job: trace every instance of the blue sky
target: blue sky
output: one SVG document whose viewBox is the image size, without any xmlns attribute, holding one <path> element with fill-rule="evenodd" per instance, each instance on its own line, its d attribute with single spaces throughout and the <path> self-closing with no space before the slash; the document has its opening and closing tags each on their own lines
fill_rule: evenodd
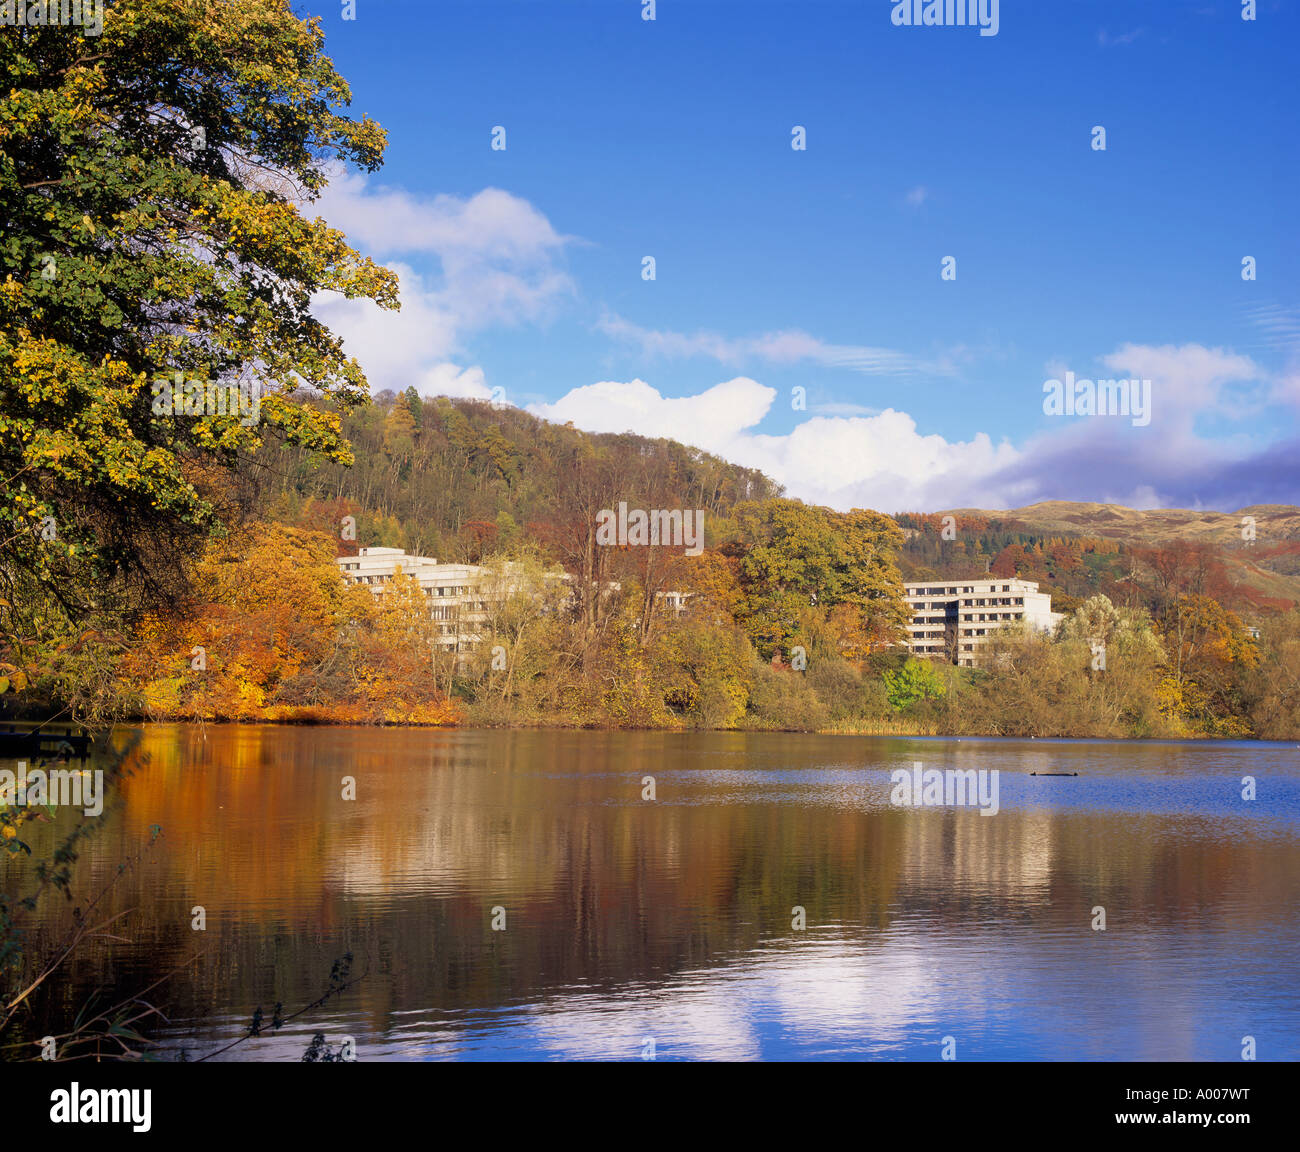
<svg viewBox="0 0 1300 1152">
<path fill-rule="evenodd" d="M 375 177 L 340 176 L 315 209 L 403 277 L 403 315 L 385 318 L 366 305 L 322 298 L 318 308 L 367 368 L 373 387 L 496 397 L 587 429 L 671 436 L 770 472 L 796 496 L 844 508 L 1009 507 L 1049 498 L 1231 510 L 1255 503 L 1300 502 L 1300 246 L 1296 226 L 1299 5 L 1260 0 L 1255 21 L 1243 21 L 1241 0 L 1000 0 L 996 36 L 968 27 L 895 27 L 892 0 L 659 0 L 648 22 L 640 0 L 356 0 L 354 21 L 341 19 L 342 0 L 298 9 L 322 16 L 330 55 L 353 86 L 354 106 L 389 130 L 387 164 Z M 1151 380 L 1151 421 L 1139 427 L 1126 415 L 1054 416 L 1044 413 L 1044 382 L 1066 375 Z M 807 150 L 791 149 L 793 127 L 806 129 Z M 1257 260 L 1257 280 L 1242 280 L 1243 257 Z M 1092 148 L 1096 125 L 1106 128 L 1106 151 Z M 939 275 L 947 256 L 956 258 L 956 280 Z M 505 150 L 491 148 L 494 127 L 505 128 Z"/>
</svg>

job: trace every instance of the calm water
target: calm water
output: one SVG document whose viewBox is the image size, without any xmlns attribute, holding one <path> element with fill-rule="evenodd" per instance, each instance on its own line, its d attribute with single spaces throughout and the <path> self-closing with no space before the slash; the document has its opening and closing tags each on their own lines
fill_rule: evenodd
<svg viewBox="0 0 1300 1152">
<path fill-rule="evenodd" d="M 146 731 L 147 760 L 125 784 L 125 802 L 82 856 L 79 883 L 103 882 L 161 826 L 161 839 L 114 889 L 115 907 L 134 908 L 123 942 L 84 952 L 64 989 L 69 1012 L 101 985 L 124 992 L 178 970 L 152 997 L 170 1017 L 157 1034 L 169 1055 L 201 1056 L 242 1033 L 257 1006 L 295 1011 L 324 992 L 334 960 L 351 950 L 360 984 L 274 1035 L 240 1045 L 227 1059 L 299 1060 L 313 1032 L 354 1037 L 358 1059 L 640 1059 L 653 1041 L 656 1059 L 939 1059 L 943 1037 L 954 1037 L 958 1059 L 1240 1060 L 1242 1036 L 1255 1036 L 1259 1060 L 1300 1060 L 1300 750 L 1291 745 L 903 739 L 783 735 L 456 731 L 158 726 Z M 891 807 L 890 770 L 918 761 L 931 768 L 999 769 L 999 812 Z M 1259 798 L 1243 802 L 1241 778 L 1255 777 Z M 190 929 L 193 906 L 206 909 L 207 931 Z M 642 800 L 643 776 L 653 776 L 657 799 Z M 1093 907 L 1105 907 L 1106 931 L 1093 930 Z M 806 929 L 791 929 L 794 907 L 805 908 Z M 355 778 L 356 799 L 342 799 L 343 777 Z M 492 930 L 493 908 L 505 909 L 505 931 Z"/>
</svg>

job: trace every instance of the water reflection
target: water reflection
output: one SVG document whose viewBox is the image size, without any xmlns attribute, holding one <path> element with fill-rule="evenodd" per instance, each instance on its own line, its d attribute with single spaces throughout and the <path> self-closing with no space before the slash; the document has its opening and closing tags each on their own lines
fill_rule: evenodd
<svg viewBox="0 0 1300 1152">
<path fill-rule="evenodd" d="M 203 953 L 168 982 L 165 1045 L 200 1054 L 241 1033 L 256 1005 L 297 1007 L 323 992 L 333 959 L 350 950 L 365 980 L 283 1034 L 248 1042 L 231 1056 L 297 1060 L 312 1032 L 355 1036 L 360 1058 L 640 1058 L 652 1038 L 656 1058 L 938 1058 L 942 1036 L 955 1036 L 960 1059 L 1239 1059 L 1241 1036 L 1255 1035 L 1261 1060 L 1300 1057 L 1299 775 L 1291 746 L 915 740 L 739 734 L 452 732 L 162 726 L 146 732 L 147 762 L 126 783 L 126 803 L 83 855 L 78 883 L 99 885 L 161 825 L 163 839 L 113 892 L 118 907 L 133 907 L 131 945 L 105 945 L 79 959 L 61 1002 L 71 1012 L 96 985 L 139 986 Z M 1000 769 L 1002 811 L 892 809 L 889 770 L 918 761 L 940 768 Z M 1242 776 L 1256 777 L 1259 800 L 1241 800 Z M 207 931 L 190 930 L 193 906 L 207 910 Z M 1078 778 L 1029 777 L 1032 771 L 1079 771 Z M 644 776 L 655 777 L 656 801 L 641 800 Z M 505 909 L 506 931 L 490 930 L 494 907 Z M 1106 908 L 1107 931 L 1092 930 L 1096 906 Z M 792 930 L 795 906 L 805 909 L 807 931 Z"/>
</svg>

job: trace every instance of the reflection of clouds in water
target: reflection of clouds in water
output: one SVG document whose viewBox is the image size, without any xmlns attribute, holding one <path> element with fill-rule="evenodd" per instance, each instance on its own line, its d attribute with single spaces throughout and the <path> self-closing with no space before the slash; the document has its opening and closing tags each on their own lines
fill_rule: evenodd
<svg viewBox="0 0 1300 1152">
<path fill-rule="evenodd" d="M 555 1051 L 570 1059 L 638 1059 L 647 1038 L 654 1038 L 657 1059 L 756 1060 L 761 1053 L 748 998 L 737 987 L 737 981 L 715 972 L 708 974 L 709 983 L 688 984 L 686 976 L 652 992 L 628 991 L 595 1003 L 585 996 L 577 1001 L 548 1001 L 534 1007 L 528 1025 L 532 1042 L 542 1049 Z"/>
<path fill-rule="evenodd" d="M 555 1053 L 570 1059 L 637 1059 L 646 1037 L 654 1037 L 658 1059 L 735 1060 L 821 1056 L 938 1059 L 940 1038 L 953 1034 L 970 1058 L 1187 1060 L 1218 1056 L 1203 1016 L 1207 976 L 1177 963 L 1160 975 L 1142 970 L 1139 955 L 1091 956 L 1082 948 L 1063 973 L 1060 955 L 1002 943 L 994 964 L 985 945 L 938 941 L 931 938 L 884 941 L 870 947 L 840 940 L 809 941 L 762 951 L 709 971 L 684 974 L 656 989 L 630 988 L 602 997 L 553 998 L 529 1007 L 520 1019 L 519 1049 Z M 1069 974 L 1071 993 L 1062 999 L 1061 979 Z M 1127 1007 L 1117 1016 L 1116 998 Z"/>
<path fill-rule="evenodd" d="M 656 990 L 627 989 L 598 1002 L 586 995 L 572 1000 L 549 1000 L 533 1008 L 529 1031 L 538 1046 L 575 1059 L 637 1058 L 646 1037 L 654 1037 L 659 1059 L 754 1060 L 763 1056 L 761 1034 L 784 1034 L 782 1043 L 818 1046 L 833 1034 L 837 1046 L 866 1054 L 917 1042 L 918 1023 L 937 1019 L 941 996 L 930 951 L 905 942 L 870 948 L 839 940 L 820 942 L 812 939 L 751 954 L 732 964 L 680 975 Z"/>
<path fill-rule="evenodd" d="M 963 1059 L 1203 1060 L 1235 1058 L 1233 1028 L 1269 1037 L 1269 1059 L 1294 1059 L 1293 999 L 1284 1013 L 1273 969 L 1264 987 L 1232 989 L 1240 941 L 1226 938 L 1207 952 L 1170 954 L 1159 933 L 1138 933 L 1131 939 L 1091 937 L 1063 955 L 1059 943 L 1030 936 L 991 938 L 963 930 L 961 939 L 922 932 L 891 933 L 871 942 L 813 935 L 753 951 L 712 968 L 683 973 L 658 985 L 629 985 L 615 991 L 563 994 L 474 1021 L 476 1026 L 462 1032 L 445 1020 L 373 1043 L 369 1054 L 437 1059 L 547 1057 L 586 1060 L 640 1060 L 646 1037 L 654 1037 L 657 1059 L 730 1060 L 844 1058 L 938 1060 L 942 1036 L 955 1036 Z M 1263 951 L 1292 953 L 1294 941 L 1271 941 Z M 1272 1025 L 1259 1024 L 1259 999 L 1274 1001 L 1262 1012 Z M 1221 1011 L 1207 1014 L 1206 1005 L 1215 1000 Z"/>
<path fill-rule="evenodd" d="M 393 1012 L 384 1033 L 373 1032 L 374 1017 L 352 1010 L 315 1016 L 312 1022 L 234 1049 L 228 1058 L 299 1061 L 312 1033 L 320 1030 L 334 1047 L 348 1034 L 356 1038 L 358 1059 L 440 1060 L 546 1058 L 636 1061 L 652 1037 L 657 1060 L 743 1060 L 780 1058 L 845 1058 L 938 1060 L 942 1036 L 955 1035 L 962 1059 L 1184 1060 L 1233 1058 L 1227 1038 L 1236 1021 L 1268 1039 L 1270 1058 L 1288 1058 L 1294 1046 L 1283 1039 L 1286 1026 L 1258 1027 L 1247 988 L 1239 988 L 1231 1026 L 1205 1018 L 1206 997 L 1229 987 L 1239 958 L 1227 940 L 1211 953 L 1170 958 L 1153 935 L 1127 940 L 1091 939 L 1063 965 L 1060 949 L 1031 937 L 998 940 L 995 962 L 988 938 L 944 939 L 925 932 L 890 933 L 870 943 L 812 932 L 807 936 L 758 949 L 713 968 L 682 973 L 660 984 L 631 984 L 607 993 L 584 987 L 502 1010 L 444 1013 L 423 1009 Z M 225 1039 L 237 1036 L 246 1019 L 223 1019 Z"/>
<path fill-rule="evenodd" d="M 830 1033 L 856 1032 L 866 1041 L 902 1043 L 915 1033 L 919 1022 L 933 1019 L 941 1003 L 935 980 L 935 963 L 930 954 L 914 944 L 896 941 L 879 948 L 854 947 L 848 951 L 840 944 L 815 944 L 792 963 L 788 951 L 783 966 L 773 971 L 768 993 L 785 1029 L 800 1034 L 806 1042 Z"/>
</svg>

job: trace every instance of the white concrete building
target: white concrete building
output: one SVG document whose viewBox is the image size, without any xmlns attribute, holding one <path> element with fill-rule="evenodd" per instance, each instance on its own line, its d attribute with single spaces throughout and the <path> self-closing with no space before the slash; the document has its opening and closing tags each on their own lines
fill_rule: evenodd
<svg viewBox="0 0 1300 1152">
<path fill-rule="evenodd" d="M 481 641 L 480 633 L 487 616 L 484 585 L 493 574 L 492 569 L 468 564 L 439 564 L 437 559 L 410 555 L 400 549 L 380 547 L 360 548 L 356 556 L 338 558 L 337 562 L 346 583 L 367 585 L 378 600 L 382 601 L 386 585 L 392 580 L 398 568 L 416 580 L 428 602 L 431 618 L 438 624 L 439 646 L 447 652 L 469 652 Z"/>
<path fill-rule="evenodd" d="M 510 596 L 521 590 L 521 583 L 507 565 L 504 583 L 493 583 L 497 573 L 489 567 L 466 564 L 440 564 L 436 559 L 408 554 L 401 549 L 382 547 L 362 547 L 356 556 L 339 557 L 336 561 L 346 583 L 366 585 L 380 602 L 398 568 L 415 579 L 427 600 L 432 618 L 438 625 L 439 645 L 446 652 L 469 653 L 481 643 L 492 597 Z M 676 618 L 682 614 L 692 593 L 674 590 L 655 592 L 656 601 Z M 569 575 L 558 569 L 545 575 L 545 580 L 572 582 Z M 606 593 L 619 591 L 619 582 L 611 581 L 606 584 Z"/>
<path fill-rule="evenodd" d="M 963 666 L 974 666 L 977 650 L 993 630 L 1016 621 L 1025 621 L 1034 629 L 1045 632 L 1053 631 L 1064 615 L 1051 611 L 1051 594 L 1038 592 L 1038 582 L 1019 579 L 986 576 L 976 579 L 966 578 L 954 581 L 908 582 L 905 586 L 905 598 L 911 611 L 908 643 L 909 651 L 914 655 L 945 659 Z"/>
</svg>

